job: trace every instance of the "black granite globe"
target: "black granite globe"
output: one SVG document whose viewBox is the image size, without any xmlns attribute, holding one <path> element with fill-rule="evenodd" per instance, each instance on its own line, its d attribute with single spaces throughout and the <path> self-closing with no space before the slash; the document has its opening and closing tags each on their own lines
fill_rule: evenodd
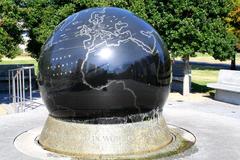
<svg viewBox="0 0 240 160">
<path fill-rule="evenodd" d="M 70 16 L 60 23 L 42 48 L 42 52 L 39 61 L 39 84 L 42 97 L 52 117 L 69 120 L 75 119 L 78 120 L 87 120 L 114 117 L 123 117 L 145 113 L 149 113 L 155 109 L 161 110 L 166 100 L 169 93 L 171 78 L 171 65 L 169 55 L 162 39 L 153 27 L 127 10 L 111 7 L 104 8 L 92 8 L 81 11 Z"/>
</svg>

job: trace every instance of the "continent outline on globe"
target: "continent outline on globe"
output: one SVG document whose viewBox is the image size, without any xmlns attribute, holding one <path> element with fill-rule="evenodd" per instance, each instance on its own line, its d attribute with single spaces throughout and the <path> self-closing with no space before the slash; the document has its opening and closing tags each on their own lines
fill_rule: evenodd
<svg viewBox="0 0 240 160">
<path fill-rule="evenodd" d="M 158 56 L 159 62 L 156 62 L 154 72 L 150 74 L 156 74 L 157 83 L 161 83 L 162 79 L 158 74 L 160 70 L 164 70 L 163 65 L 167 59 L 163 42 L 161 38 L 155 30 L 148 24 L 130 12 L 124 10 L 126 12 L 131 13 L 127 16 L 117 16 L 113 10 L 118 12 L 123 11 L 122 9 L 111 7 L 105 8 L 94 8 L 93 13 L 91 8 L 74 14 L 69 17 L 58 25 L 50 38 L 46 42 L 43 48 L 43 53 L 40 57 L 44 57 L 44 53 L 51 52 L 50 54 L 52 63 L 48 67 L 48 76 L 47 78 L 54 82 L 69 75 L 73 75 L 75 71 L 71 68 L 79 68 L 81 75 L 79 74 L 82 83 L 91 89 L 98 91 L 102 91 L 109 87 L 121 84 L 122 85 L 122 89 L 128 92 L 132 95 L 133 102 L 132 107 L 134 107 L 141 113 L 141 108 L 138 104 L 137 100 L 138 96 L 135 92 L 136 89 L 133 89 L 129 86 L 130 82 L 126 83 L 128 78 L 122 79 L 116 79 L 109 77 L 104 81 L 95 84 L 95 81 L 92 81 L 92 77 L 90 72 L 98 72 L 95 70 L 103 70 L 105 69 L 111 72 L 109 68 L 113 68 L 117 66 L 111 62 L 111 57 L 116 58 L 117 56 L 112 54 L 111 52 L 122 45 L 130 50 L 136 50 L 134 53 L 138 59 L 150 56 Z M 134 22 L 127 22 L 133 17 L 145 25 L 144 27 L 139 26 L 145 29 L 138 29 L 129 28 L 129 24 Z M 70 45 L 64 42 L 73 41 L 79 41 L 78 45 Z M 89 62 L 93 61 L 95 64 L 95 69 L 89 69 Z M 83 14 L 86 14 L 85 19 L 79 19 L 79 15 Z M 79 49 L 80 53 L 72 53 L 72 49 Z M 57 90 L 64 89 L 65 84 L 62 83 Z M 101 59 L 102 63 L 98 62 L 94 62 L 96 59 Z M 128 47 L 129 43 L 134 47 L 132 49 Z M 58 52 L 62 54 L 64 53 L 64 56 L 58 56 Z M 74 56 L 74 54 L 78 54 L 81 57 Z M 166 76 L 169 80 L 169 75 Z M 138 54 L 145 54 L 143 55 L 137 55 Z M 107 13 L 111 11 L 111 14 Z M 72 58 L 72 61 L 68 60 Z M 151 64 L 152 62 L 146 62 Z M 138 47 L 133 46 L 134 44 Z M 127 58 L 124 59 L 128 61 Z M 120 60 L 121 62 L 121 55 Z"/>
<path fill-rule="evenodd" d="M 92 12 L 88 21 L 91 25 L 92 23 L 94 25 L 90 27 L 84 24 L 77 27 L 78 31 L 75 33 L 75 37 L 87 35 L 90 38 L 83 41 L 83 47 L 87 50 L 85 58 L 81 66 L 81 69 L 83 77 L 82 79 L 84 84 L 88 86 L 93 89 L 100 90 L 101 90 L 109 85 L 109 83 L 105 85 L 98 87 L 94 87 L 85 80 L 85 74 L 83 70 L 85 62 L 87 61 L 88 57 L 89 54 L 93 51 L 99 46 L 104 44 L 108 47 L 117 47 L 121 45 L 121 43 L 126 43 L 129 41 L 131 41 L 135 43 L 145 51 L 146 53 L 153 54 L 156 46 L 156 40 L 153 34 L 154 31 L 145 31 L 141 30 L 140 33 L 145 36 L 149 38 L 153 37 L 153 46 L 152 48 L 145 44 L 141 40 L 137 40 L 139 39 L 133 37 L 131 31 L 129 30 L 121 32 L 121 30 L 128 27 L 128 23 L 120 21 L 114 24 L 115 28 L 114 32 L 108 31 L 104 29 L 108 29 L 106 27 L 102 27 L 100 26 L 104 20 L 105 15 L 104 14 L 105 12 L 106 14 L 106 8 L 98 8 L 101 10 Z M 75 25 L 74 20 L 78 17 L 80 12 L 79 12 L 72 15 L 65 20 L 61 23 L 60 22 L 59 26 L 55 28 L 63 31 L 69 27 L 69 25 Z M 56 43 L 53 43 L 54 36 L 54 32 L 53 35 L 50 40 L 49 40 L 45 46 L 47 46 L 43 49 L 46 50 Z M 116 42 L 118 43 L 111 43 L 110 41 L 112 40 L 117 41 L 115 40 L 122 36 L 120 35 L 127 35 L 127 38 L 121 39 Z M 101 43 L 95 45 L 95 41 L 97 37 L 100 37 L 102 42 L 99 42 Z M 156 50 L 155 52 L 156 54 L 160 51 Z M 89 10 L 87 9 L 84 11 L 86 12 Z M 112 17 L 114 18 L 119 19 L 114 16 Z M 122 26 L 119 29 L 118 26 Z M 102 14 L 100 17 L 99 14 Z M 112 29 L 112 27 L 109 28 Z M 105 37 L 108 36 L 108 38 Z M 125 18 L 124 16 L 123 19 Z"/>
</svg>

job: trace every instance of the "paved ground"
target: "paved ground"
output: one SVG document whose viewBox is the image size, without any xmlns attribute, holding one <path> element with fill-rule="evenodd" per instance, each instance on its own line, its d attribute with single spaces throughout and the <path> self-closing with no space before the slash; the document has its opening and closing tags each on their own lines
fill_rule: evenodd
<svg viewBox="0 0 240 160">
<path fill-rule="evenodd" d="M 24 155 L 14 148 L 13 142 L 16 136 L 25 131 L 39 126 L 43 125 L 48 113 L 44 106 L 40 108 L 27 112 L 23 113 L 11 114 L 3 116 L 0 116 L 0 149 L 0 159 L 3 160 L 34 160 L 34 158 L 28 157 Z"/>
<path fill-rule="evenodd" d="M 0 116 L 8 114 L 11 114 L 15 112 L 15 107 L 12 103 L 12 99 L 9 98 L 9 93 L 7 92 L 0 92 Z M 43 102 L 40 96 L 40 95 L 39 91 L 33 91 L 33 102 L 36 102 L 35 104 L 35 106 L 37 102 L 39 105 L 42 104 L 43 104 Z M 27 105 L 32 102 L 27 102 L 26 105 Z M 28 97 L 27 97 L 28 99 L 30 98 Z"/>
<path fill-rule="evenodd" d="M 231 105 L 224 103 L 213 101 L 212 100 L 206 101 L 199 102 L 184 102 L 170 101 L 165 108 L 164 113 L 167 122 L 184 128 L 192 132 L 197 138 L 197 142 L 195 146 L 190 150 L 186 152 L 183 158 L 178 157 L 175 159 L 200 160 L 239 160 L 240 158 L 240 119 L 240 106 Z"/>
<path fill-rule="evenodd" d="M 197 94 L 184 97 L 171 94 L 163 112 L 166 119 L 167 123 L 176 125 L 184 128 L 195 134 L 197 138 L 197 142 L 195 146 L 182 154 L 165 159 L 204 160 L 240 160 L 240 154 L 240 106 L 219 102 L 210 99 Z M 44 124 L 44 122 L 47 116 L 47 111 L 44 106 L 39 108 L 25 113 L 12 114 L 8 115 L 0 116 L 0 154 L 1 160 L 34 160 L 34 158 L 28 157 L 19 152 L 14 148 L 13 141 L 16 136 L 21 133 L 32 128 L 38 127 Z"/>
</svg>

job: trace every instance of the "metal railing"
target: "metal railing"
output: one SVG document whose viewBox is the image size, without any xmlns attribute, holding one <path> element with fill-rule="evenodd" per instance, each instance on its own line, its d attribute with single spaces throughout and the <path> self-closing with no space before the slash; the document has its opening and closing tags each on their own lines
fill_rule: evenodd
<svg viewBox="0 0 240 160">
<path fill-rule="evenodd" d="M 15 112 L 24 112 L 29 109 L 34 109 L 42 105 L 42 104 L 35 101 L 33 101 L 32 81 L 32 73 L 34 73 L 34 66 L 29 66 L 31 67 L 24 67 L 8 70 L 9 88 L 9 97 L 12 98 L 12 102 L 15 108 Z M 27 76 L 25 73 L 26 72 L 27 73 L 28 72 Z M 28 85 L 28 88 L 25 87 Z"/>
</svg>

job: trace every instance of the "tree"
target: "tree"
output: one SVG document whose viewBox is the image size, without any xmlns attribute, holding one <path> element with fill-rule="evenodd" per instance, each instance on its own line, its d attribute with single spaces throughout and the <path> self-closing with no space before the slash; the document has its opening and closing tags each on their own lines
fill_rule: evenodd
<svg viewBox="0 0 240 160">
<path fill-rule="evenodd" d="M 33 57 L 37 59 L 39 59 L 38 58 L 40 54 L 41 48 L 44 43 L 51 34 L 56 26 L 63 20 L 75 11 L 75 5 L 69 1 L 53 0 L 27 0 L 23 3 L 19 4 L 21 6 L 22 10 L 22 14 L 24 18 L 24 23 L 26 28 L 28 28 L 30 39 L 29 44 L 28 42 L 27 50 L 31 52 Z"/>
<path fill-rule="evenodd" d="M 49 37 L 55 26 L 72 13 L 89 7 L 106 6 L 114 6 L 127 9 L 133 12 L 153 25 L 163 38 L 167 44 L 170 51 L 173 57 L 180 56 L 188 63 L 189 56 L 196 56 L 196 52 L 209 53 L 215 58 L 221 60 L 230 59 L 235 53 L 234 46 L 236 42 L 236 39 L 234 35 L 226 30 L 227 24 L 224 18 L 225 18 L 232 9 L 233 5 L 231 0 L 211 1 L 213 0 L 201 0 L 197 1 L 189 0 L 173 0 L 169 1 L 161 0 L 84 0 L 69 0 L 65 1 L 61 0 L 25 0 L 25 21 L 30 33 L 31 40 L 28 46 L 28 48 L 37 59 L 39 55 L 41 47 L 46 39 Z"/>
<path fill-rule="evenodd" d="M 191 82 L 189 72 L 190 74 L 189 57 L 195 56 L 199 52 L 203 53 L 207 53 L 211 55 L 216 59 L 223 60 L 229 59 L 236 54 L 234 47 L 236 41 L 236 37 L 231 33 L 227 31 L 227 24 L 225 18 L 231 10 L 233 5 L 231 0 L 211 1 L 213 0 L 173 0 L 169 1 L 161 0 L 152 0 L 150 1 L 146 1 L 146 8 L 148 17 L 147 20 L 155 27 L 166 42 L 172 56 L 173 57 L 182 57 L 184 64 L 184 70 L 185 76 L 183 77 L 190 82 L 185 83 L 188 84 Z M 184 93 L 190 92 L 190 85 L 188 88 L 189 90 Z"/>
<path fill-rule="evenodd" d="M 17 6 L 12 0 L 1 0 L 0 3 L 0 61 L 2 57 L 5 56 L 9 58 L 13 58 L 14 57 L 20 53 L 19 51 L 18 44 L 20 44 L 22 42 L 21 33 L 21 23 L 21 19 L 18 7 Z"/>
<path fill-rule="evenodd" d="M 231 11 L 226 19 L 226 20 L 229 24 L 230 25 L 229 29 L 229 32 L 233 33 L 237 38 L 238 42 L 236 45 L 235 49 L 239 52 L 240 50 L 240 1 L 238 0 L 234 2 L 235 6 L 233 10 Z M 231 57 L 231 69 L 235 70 L 236 68 L 236 55 L 233 55 L 232 59 Z"/>
<path fill-rule="evenodd" d="M 157 0 L 148 1 L 149 5 L 148 12 L 149 13 L 148 17 L 150 21 L 163 37 L 169 48 L 174 58 L 178 56 L 182 57 L 186 60 L 191 56 L 196 56 L 196 52 L 208 53 L 216 59 L 223 60 L 231 58 L 231 56 L 235 54 L 234 47 L 236 40 L 235 36 L 227 31 L 227 24 L 224 19 L 231 10 L 233 6 L 232 5 L 231 0 L 214 1 L 208 0 L 201 0 L 197 1 L 187 0 L 173 0 L 169 1 Z"/>
</svg>

